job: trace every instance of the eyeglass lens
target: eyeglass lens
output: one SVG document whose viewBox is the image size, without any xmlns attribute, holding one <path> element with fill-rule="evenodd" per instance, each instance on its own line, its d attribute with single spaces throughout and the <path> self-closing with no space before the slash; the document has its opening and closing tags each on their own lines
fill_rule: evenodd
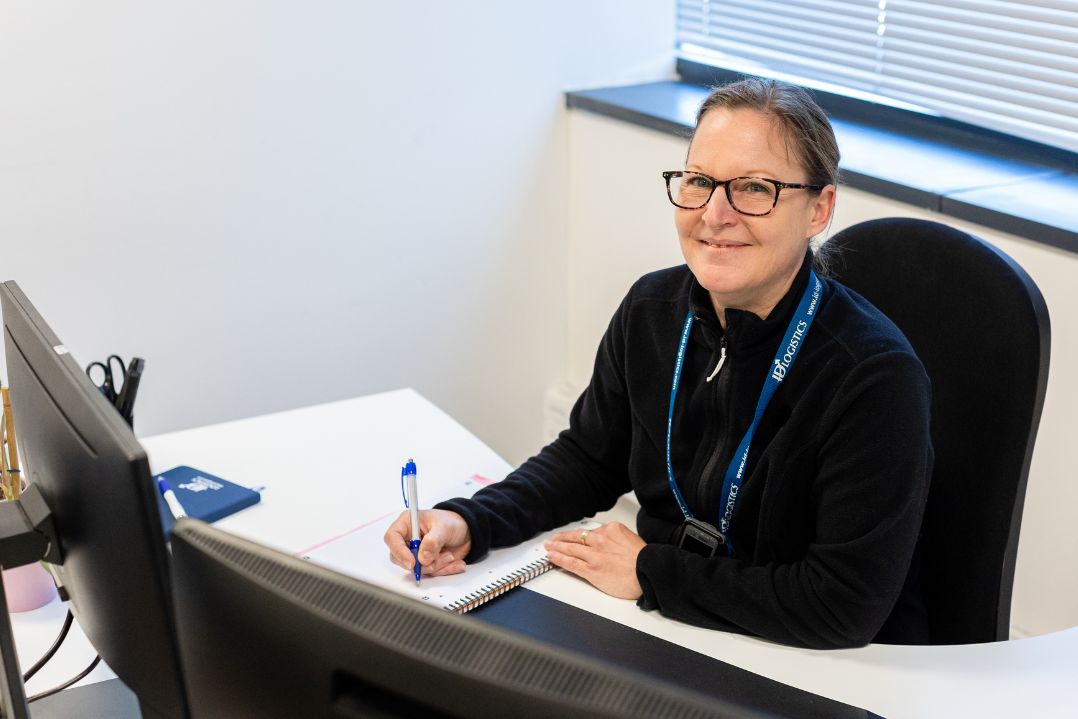
<svg viewBox="0 0 1078 719">
<path fill-rule="evenodd" d="M 735 210 L 750 214 L 763 214 L 769 212 L 775 204 L 778 188 L 769 182 L 753 178 L 735 178 L 728 183 L 728 198 Z M 670 178 L 670 193 L 676 204 L 686 208 L 695 209 L 702 207 L 708 202 L 713 188 L 717 191 L 716 183 L 706 176 L 686 172 L 683 176 Z"/>
</svg>

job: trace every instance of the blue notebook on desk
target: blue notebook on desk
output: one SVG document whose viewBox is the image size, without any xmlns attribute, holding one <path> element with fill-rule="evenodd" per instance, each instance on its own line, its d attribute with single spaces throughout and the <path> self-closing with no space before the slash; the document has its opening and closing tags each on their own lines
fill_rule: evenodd
<svg viewBox="0 0 1078 719">
<path fill-rule="evenodd" d="M 154 491 L 157 496 L 159 512 L 166 537 L 168 536 L 174 523 L 174 518 L 163 498 L 157 490 L 156 482 L 159 477 L 165 479 L 172 488 L 187 515 L 208 522 L 213 522 L 259 502 L 260 498 L 259 492 L 233 483 L 203 471 L 187 466 L 179 466 L 154 476 Z"/>
</svg>

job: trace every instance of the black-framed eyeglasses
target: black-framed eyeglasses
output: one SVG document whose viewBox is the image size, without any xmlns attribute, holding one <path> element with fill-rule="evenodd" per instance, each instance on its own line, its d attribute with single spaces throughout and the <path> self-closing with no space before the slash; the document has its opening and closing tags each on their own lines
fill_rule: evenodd
<svg viewBox="0 0 1078 719">
<path fill-rule="evenodd" d="M 787 183 L 763 177 L 737 177 L 725 180 L 719 180 L 701 173 L 686 171 L 664 171 L 662 175 L 666 183 L 668 198 L 676 207 L 693 210 L 703 208 L 711 199 L 716 188 L 722 186 L 732 208 L 740 214 L 752 216 L 762 216 L 770 214 L 775 207 L 782 189 L 795 189 L 822 190 L 826 185 Z"/>
</svg>

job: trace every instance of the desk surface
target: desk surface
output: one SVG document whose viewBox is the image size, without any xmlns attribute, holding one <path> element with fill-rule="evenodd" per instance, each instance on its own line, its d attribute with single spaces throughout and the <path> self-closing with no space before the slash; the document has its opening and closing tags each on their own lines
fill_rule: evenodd
<svg viewBox="0 0 1078 719">
<path fill-rule="evenodd" d="M 154 472 L 186 463 L 250 487 L 264 487 L 262 503 L 219 522 L 217 526 L 293 553 L 374 521 L 387 523 L 400 504 L 398 478 L 401 460 L 412 455 L 421 461 L 423 487 L 433 487 L 476 475 L 499 480 L 511 467 L 451 418 L 410 389 L 392 392 L 157 436 L 143 440 Z M 637 608 L 632 601 L 613 599 L 566 573 L 551 572 L 528 583 L 528 589 L 756 674 L 888 717 L 1022 716 L 1078 717 L 1078 628 L 1034 638 L 990 644 L 946 647 L 869 646 L 857 649 L 820 651 L 790 648 L 743 636 L 692 627 Z M 56 602 L 42 609 L 12 616 L 23 666 L 28 666 L 52 641 L 64 611 Z M 31 691 L 39 691 L 79 671 L 94 654 L 81 634 L 31 683 Z M 634 505 L 628 496 L 599 519 L 634 524 Z M 102 666 L 88 680 L 109 679 L 111 672 Z"/>
</svg>

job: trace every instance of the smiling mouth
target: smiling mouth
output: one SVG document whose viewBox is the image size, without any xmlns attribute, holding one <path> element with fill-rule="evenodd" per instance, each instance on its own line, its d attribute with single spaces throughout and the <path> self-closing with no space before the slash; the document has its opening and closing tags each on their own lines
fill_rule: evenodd
<svg viewBox="0 0 1078 719">
<path fill-rule="evenodd" d="M 699 240 L 699 242 L 708 246 L 709 247 L 719 249 L 727 249 L 738 248 L 747 246 L 745 243 L 741 243 L 728 241 L 714 240 L 715 241 L 703 240 Z"/>
</svg>

